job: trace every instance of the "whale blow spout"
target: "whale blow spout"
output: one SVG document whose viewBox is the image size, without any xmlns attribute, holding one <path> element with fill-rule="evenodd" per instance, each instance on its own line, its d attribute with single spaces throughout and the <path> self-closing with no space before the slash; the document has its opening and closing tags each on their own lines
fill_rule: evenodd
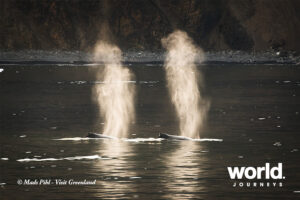
<svg viewBox="0 0 300 200">
<path fill-rule="evenodd" d="M 188 137 L 182 136 L 171 135 L 169 134 L 163 133 L 159 133 L 158 139 L 159 138 L 161 138 L 173 140 L 191 140 L 193 139 Z"/>
<path fill-rule="evenodd" d="M 135 85 L 131 83 L 133 76 L 129 68 L 122 65 L 122 51 L 115 45 L 108 43 L 104 41 L 99 41 L 96 45 L 94 53 L 94 61 L 102 61 L 104 64 L 104 69 L 97 74 L 98 78 L 103 80 L 103 84 L 99 84 L 95 85 L 95 92 L 97 101 L 100 109 L 100 113 L 104 121 L 104 125 L 103 134 L 111 136 L 121 138 L 127 137 L 130 126 L 135 120 L 135 107 L 134 103 L 135 89 Z"/>
<path fill-rule="evenodd" d="M 196 46 L 190 37 L 185 32 L 177 30 L 172 33 L 167 37 L 162 39 L 162 44 L 167 51 L 164 66 L 166 72 L 167 84 L 171 99 L 176 111 L 180 124 L 180 135 L 193 138 L 200 138 L 199 133 L 201 129 L 209 107 L 209 103 L 204 99 L 200 90 L 203 87 L 201 71 L 199 71 L 196 65 L 196 61 L 200 62 L 203 60 L 204 54 L 200 47 Z"/>
</svg>

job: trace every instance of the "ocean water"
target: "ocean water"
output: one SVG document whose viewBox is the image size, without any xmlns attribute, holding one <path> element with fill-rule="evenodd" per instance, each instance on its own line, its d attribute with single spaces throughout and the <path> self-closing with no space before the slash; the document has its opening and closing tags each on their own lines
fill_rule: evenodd
<svg viewBox="0 0 300 200">
<path fill-rule="evenodd" d="M 104 67 L 91 64 L 35 64 L 1 65 L 0 82 L 0 142 L 1 146 L 0 157 L 1 174 L 0 179 L 0 199 L 178 199 L 251 199 L 255 198 L 266 199 L 300 199 L 300 158 L 299 154 L 300 144 L 300 69 L 298 65 L 209 64 L 197 66 L 203 73 L 204 80 L 203 95 L 211 103 L 206 122 L 200 134 L 201 140 L 195 141 L 172 141 L 157 139 L 158 133 L 178 134 L 178 120 L 169 99 L 163 67 L 161 62 L 150 63 L 126 63 L 136 76 L 133 80 L 123 84 L 136 84 L 136 120 L 132 122 L 128 138 L 116 140 L 89 140 L 84 138 L 89 131 L 101 133 L 104 121 L 99 115 L 99 108 L 93 96 L 93 87 L 97 84 L 106 84 L 95 78 L 95 73 Z M 279 163 L 283 163 L 284 180 L 231 180 L 226 168 L 232 166 L 265 166 L 265 162 L 275 167 Z M 258 187 L 232 186 L 236 183 L 270 182 L 271 186 Z M 96 180 L 95 184 L 86 185 L 56 184 L 65 180 L 84 181 L 92 181 Z M 51 180 L 50 185 L 26 185 L 23 181 L 28 180 Z"/>
</svg>

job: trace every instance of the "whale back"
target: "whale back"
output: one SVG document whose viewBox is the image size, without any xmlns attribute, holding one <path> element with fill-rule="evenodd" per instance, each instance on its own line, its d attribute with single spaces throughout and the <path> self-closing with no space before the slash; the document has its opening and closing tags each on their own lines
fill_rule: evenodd
<svg viewBox="0 0 300 200">
<path fill-rule="evenodd" d="M 159 133 L 159 134 L 158 138 L 162 138 L 167 139 L 169 138 L 169 135 L 165 133 Z"/>
<path fill-rule="evenodd" d="M 164 133 L 159 133 L 159 136 L 157 137 L 161 138 L 175 140 L 192 140 L 192 138 L 190 138 L 182 136 L 171 135 Z"/>
<path fill-rule="evenodd" d="M 85 137 L 90 138 L 102 138 L 106 139 L 104 138 L 109 139 L 116 139 L 114 138 L 113 137 L 101 134 L 93 133 L 87 133 L 89 134 Z"/>
</svg>

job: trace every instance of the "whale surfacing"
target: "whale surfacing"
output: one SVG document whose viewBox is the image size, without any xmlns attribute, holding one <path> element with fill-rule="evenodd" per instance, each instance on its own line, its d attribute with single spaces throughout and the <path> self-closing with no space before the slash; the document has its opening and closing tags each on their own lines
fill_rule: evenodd
<svg viewBox="0 0 300 200">
<path fill-rule="evenodd" d="M 87 138 L 102 139 L 116 139 L 116 138 L 109 136 L 101 134 L 93 133 L 88 133 L 87 137 L 86 135 Z"/>
<path fill-rule="evenodd" d="M 192 140 L 192 138 L 181 136 L 171 135 L 164 133 L 159 133 L 158 139 L 159 138 L 161 138 L 173 140 Z"/>
</svg>

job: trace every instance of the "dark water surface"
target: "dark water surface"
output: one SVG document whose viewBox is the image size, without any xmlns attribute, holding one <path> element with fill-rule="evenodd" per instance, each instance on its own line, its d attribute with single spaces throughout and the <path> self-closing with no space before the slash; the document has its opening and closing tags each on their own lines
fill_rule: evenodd
<svg viewBox="0 0 300 200">
<path fill-rule="evenodd" d="M 0 75 L 0 84 L 1 132 L 0 137 L 1 149 L 0 154 L 1 176 L 0 199 L 175 199 L 300 199 L 300 193 L 300 77 L 300 67 L 290 65 L 214 65 L 198 66 L 203 72 L 205 86 L 203 94 L 211 103 L 206 125 L 201 133 L 201 138 L 212 138 L 223 139 L 223 141 L 169 141 L 150 139 L 157 137 L 158 133 L 178 134 L 178 122 L 168 96 L 162 64 L 133 64 L 128 66 L 134 71 L 136 82 L 127 84 L 135 84 L 137 92 L 136 107 L 136 120 L 131 127 L 129 138 L 147 138 L 134 140 L 75 140 L 74 137 L 83 137 L 89 132 L 101 132 L 103 126 L 93 94 L 92 88 L 97 84 L 104 84 L 95 79 L 95 72 L 103 67 L 89 66 L 63 66 L 53 65 L 1 66 L 4 70 Z M 274 166 L 279 162 L 283 163 L 284 180 L 269 180 L 270 184 L 282 182 L 283 186 L 257 187 L 233 187 L 234 181 L 230 179 L 227 170 L 227 166 L 264 166 L 267 162 Z M 87 180 L 96 180 L 96 185 L 58 185 L 53 182 L 57 179 L 82 181 Z M 52 179 L 52 185 L 18 185 L 17 180 L 33 180 Z M 265 180 L 242 180 L 238 182 L 269 182 Z M 71 140 L 55 140 L 62 138 L 74 138 Z"/>
</svg>

